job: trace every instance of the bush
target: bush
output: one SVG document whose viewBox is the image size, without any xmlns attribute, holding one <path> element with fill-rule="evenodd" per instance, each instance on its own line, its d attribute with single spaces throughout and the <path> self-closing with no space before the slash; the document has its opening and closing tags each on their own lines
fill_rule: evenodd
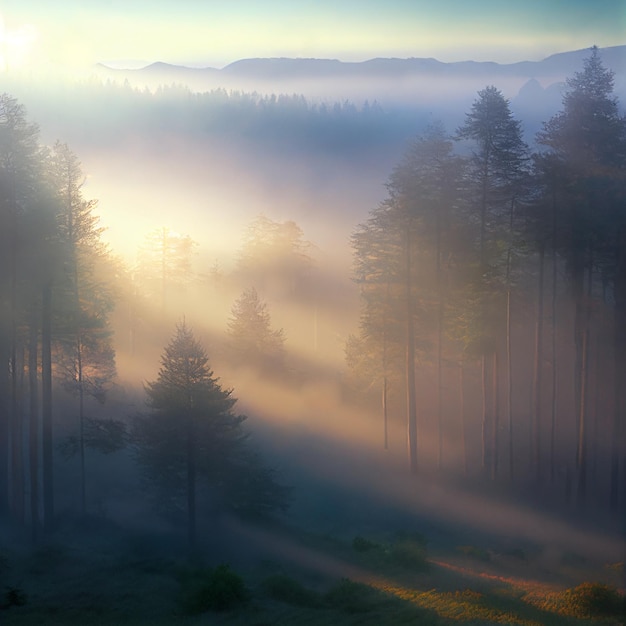
<svg viewBox="0 0 626 626">
<path fill-rule="evenodd" d="M 364 584 L 355 582 L 344 577 L 340 582 L 328 591 L 325 597 L 327 603 L 334 608 L 350 613 L 366 612 L 372 609 L 372 606 L 376 593 L 372 588 Z"/>
<path fill-rule="evenodd" d="M 199 614 L 209 610 L 220 611 L 233 609 L 246 603 L 248 599 L 248 593 L 242 578 L 230 570 L 229 566 L 222 564 L 214 570 L 198 571 L 185 575 L 183 582 L 183 609 L 190 614 Z"/>
<path fill-rule="evenodd" d="M 358 552 L 366 552 L 380 547 L 378 544 L 360 536 L 356 536 L 353 540 L 352 545 L 353 549 Z"/>
<path fill-rule="evenodd" d="M 427 554 L 425 544 L 411 539 L 403 539 L 394 543 L 391 547 L 390 554 L 392 561 L 405 568 L 422 570 L 427 568 L 428 564 L 427 559 Z"/>
<path fill-rule="evenodd" d="M 617 615 L 621 612 L 623 599 L 615 587 L 600 583 L 586 582 L 567 590 L 562 595 L 562 610 L 568 614 L 580 617 L 588 617 L 611 616 Z"/>
<path fill-rule="evenodd" d="M 4 596 L 4 603 L 0 604 L 0 608 L 9 608 L 13 606 L 22 606 L 26 604 L 27 600 L 26 596 L 22 589 L 17 588 L 13 587 L 7 587 Z"/>
<path fill-rule="evenodd" d="M 315 607 L 320 605 L 320 598 L 316 593 L 308 589 L 294 579 L 284 574 L 279 574 L 268 577 L 263 581 L 262 586 L 267 595 L 274 599 L 291 605 L 307 607 Z"/>
</svg>

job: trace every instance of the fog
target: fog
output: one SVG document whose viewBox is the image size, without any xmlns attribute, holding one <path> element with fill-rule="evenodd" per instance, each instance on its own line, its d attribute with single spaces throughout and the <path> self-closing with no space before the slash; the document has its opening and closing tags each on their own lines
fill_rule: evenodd
<svg viewBox="0 0 626 626">
<path fill-rule="evenodd" d="M 590 580 L 623 591 L 625 472 L 621 306 L 622 239 L 603 223 L 585 223 L 595 238 L 570 240 L 568 226 L 550 231 L 545 216 L 581 200 L 542 171 L 535 133 L 562 108 L 567 78 L 580 71 L 585 57 L 573 52 L 568 60 L 539 65 L 443 64 L 430 74 L 378 67 L 373 78 L 360 63 L 333 75 L 280 76 L 280 66 L 265 65 L 255 78 L 253 63 L 213 71 L 158 67 L 129 71 L 100 68 L 85 80 L 46 83 L 10 76 L 8 93 L 24 105 L 27 122 L 37 124 L 45 167 L 0 165 L 17 190 L 3 195 L 1 354 L 7 361 L 2 400 L 4 472 L 2 487 L 0 581 L 30 598 L 23 608 L 7 595 L 0 609 L 37 617 L 59 590 L 17 562 L 41 557 L 42 548 L 84 550 L 79 557 L 53 556 L 44 575 L 66 566 L 87 580 L 109 557 L 131 569 L 151 559 L 169 585 L 182 562 L 208 568 L 227 562 L 245 572 L 256 601 L 265 607 L 261 581 L 267 563 L 320 590 L 339 578 L 431 587 L 385 560 L 402 541 L 427 542 L 435 586 L 461 592 L 467 585 L 440 572 L 462 567 L 476 576 L 538 578 L 560 590 Z M 481 225 L 474 165 L 479 146 L 462 125 L 487 85 L 495 85 L 529 146 L 513 192 L 511 172 L 485 182 Z M 167 385 L 180 353 L 196 358 L 212 399 L 203 409 L 217 425 L 209 436 L 196 404 L 169 406 L 176 394 Z M 603 57 L 614 70 L 618 117 L 622 126 L 626 79 L 615 48 Z M 601 205 L 587 204 L 623 230 L 617 203 L 607 190 Z M 381 558 L 368 560 L 350 547 L 355 538 L 370 540 Z M 620 197 L 619 161 L 599 185 Z M 10 112 L 5 100 L 0 126 L 8 138 Z M 431 140 L 444 152 L 424 166 Z M 46 340 L 51 354 L 51 384 L 46 393 Z M 45 201 L 33 192 L 37 176 L 46 181 Z M 51 321 L 46 331 L 46 288 L 52 289 Z M 59 151 L 56 140 L 68 145 L 81 166 Z M 175 592 L 164 614 L 180 615 Z M 16 134 L 25 163 L 35 156 Z"/>
</svg>

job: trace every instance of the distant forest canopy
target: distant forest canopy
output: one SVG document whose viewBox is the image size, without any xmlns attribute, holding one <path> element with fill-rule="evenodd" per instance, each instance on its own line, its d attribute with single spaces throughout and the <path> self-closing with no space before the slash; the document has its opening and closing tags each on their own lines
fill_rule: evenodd
<svg viewBox="0 0 626 626">
<path fill-rule="evenodd" d="M 95 142 L 108 144 L 143 135 L 176 134 L 198 142 L 219 140 L 240 141 L 303 153 L 331 153 L 355 158 L 367 151 L 380 151 L 398 156 L 409 139 L 434 119 L 440 120 L 451 130 L 460 124 L 477 91 L 486 84 L 494 84 L 510 98 L 512 111 L 523 121 L 525 140 L 531 144 L 543 121 L 550 118 L 560 106 L 566 70 L 573 63 L 568 55 L 556 55 L 553 62 L 544 61 L 524 71 L 513 69 L 524 65 L 499 66 L 495 64 L 440 64 L 430 72 L 409 80 L 405 71 L 391 71 L 398 59 L 380 59 L 373 74 L 363 73 L 359 87 L 338 98 L 336 94 L 351 80 L 349 74 L 324 95 L 312 95 L 310 86 L 316 78 L 304 76 L 303 81 L 291 83 L 268 80 L 251 89 L 243 82 L 234 87 L 214 86 L 203 91 L 190 86 L 187 77 L 192 70 L 175 67 L 164 73 L 156 72 L 155 66 L 134 72 L 109 70 L 75 83 L 67 79 L 57 82 L 29 81 L 27 77 L 6 76 L 5 88 L 27 106 L 29 113 L 41 126 L 44 136 L 52 141 L 58 138 L 80 148 Z M 618 71 L 614 87 L 618 96 L 626 89 L 626 81 Z M 600 52 L 610 56 L 618 70 L 621 47 Z M 141 76 L 151 76 L 150 88 L 141 85 Z M 293 60 L 292 72 L 299 72 L 299 60 Z M 382 64 L 391 72 L 389 77 L 378 67 Z M 258 58 L 259 65 L 276 60 Z M 567 53 L 574 58 L 583 57 L 578 53 Z"/>
</svg>

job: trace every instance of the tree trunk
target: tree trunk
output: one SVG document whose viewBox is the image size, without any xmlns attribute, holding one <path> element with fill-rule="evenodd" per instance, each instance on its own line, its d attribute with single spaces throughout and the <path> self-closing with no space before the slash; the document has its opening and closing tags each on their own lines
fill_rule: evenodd
<svg viewBox="0 0 626 626">
<path fill-rule="evenodd" d="M 196 478 L 195 439 L 193 417 L 190 411 L 187 421 L 187 483 L 188 533 L 188 543 L 189 555 L 193 556 L 196 544 Z"/>
<path fill-rule="evenodd" d="M 438 469 L 441 470 L 443 462 L 443 414 L 442 407 L 443 385 L 443 372 L 442 368 L 444 303 L 443 285 L 441 267 L 441 218 L 439 210 L 436 217 L 436 279 L 438 295 L 437 312 L 437 353 L 436 357 L 437 379 L 437 425 L 438 441 L 437 464 Z"/>
<path fill-rule="evenodd" d="M 514 439 L 512 409 L 512 351 L 511 328 L 511 291 L 512 242 L 514 222 L 515 199 L 513 198 L 510 203 L 509 226 L 509 243 L 507 251 L 506 270 L 506 283 L 507 287 L 506 300 L 506 391 L 507 395 L 506 416 L 509 438 L 508 437 L 509 449 L 509 475 L 511 482 L 514 477 L 514 460 L 513 445 Z"/>
<path fill-rule="evenodd" d="M 591 306 L 593 277 L 593 258 L 590 250 L 587 290 L 582 303 L 583 310 L 581 346 L 580 369 L 580 388 L 578 432 L 577 467 L 578 471 L 577 482 L 577 497 L 580 505 L 584 506 L 586 498 L 587 484 L 587 433 L 589 382 L 589 367 Z"/>
<path fill-rule="evenodd" d="M 499 467 L 499 400 L 498 387 L 499 383 L 498 362 L 497 348 L 493 353 L 492 388 L 493 415 L 492 424 L 492 479 L 495 480 L 497 476 Z"/>
<path fill-rule="evenodd" d="M 550 341 L 552 362 L 551 383 L 550 436 L 550 478 L 553 485 L 556 477 L 556 431 L 557 425 L 558 361 L 556 336 L 557 332 L 557 301 L 558 257 L 557 253 L 558 233 L 558 217 L 556 200 L 553 195 L 552 204 L 552 263 L 551 326 Z"/>
<path fill-rule="evenodd" d="M 626 453 L 623 440 L 626 433 L 624 429 L 626 406 L 626 226 L 622 226 L 617 239 L 617 253 L 614 290 L 615 296 L 614 321 L 614 349 L 613 353 L 614 365 L 614 386 L 615 392 L 611 431 L 612 439 L 610 467 L 610 509 L 616 515 L 619 510 L 620 476 L 619 467 L 622 456 L 623 471 L 626 472 Z M 624 509 L 623 513 L 624 537 L 626 541 L 626 479 L 622 487 L 624 498 L 622 505 Z"/>
<path fill-rule="evenodd" d="M 382 359 L 383 375 L 382 398 L 384 450 L 388 450 L 388 379 L 387 334 L 387 308 L 389 304 L 390 286 L 389 280 L 387 280 L 386 285 L 385 304 L 383 320 L 383 348 Z"/>
<path fill-rule="evenodd" d="M 11 435 L 11 465 L 12 487 L 12 509 L 14 519 L 20 524 L 24 524 L 25 512 L 25 504 L 23 442 L 23 421 L 21 400 L 23 389 L 23 377 L 24 373 L 23 350 L 17 351 L 16 340 L 12 348 L 12 412 Z"/>
<path fill-rule="evenodd" d="M 383 377 L 382 392 L 382 401 L 383 423 L 384 449 L 388 451 L 388 412 L 387 397 L 388 385 L 387 376 L 386 373 Z"/>
<path fill-rule="evenodd" d="M 412 293 L 411 252 L 411 230 L 409 221 L 406 237 L 406 283 L 405 287 L 406 295 L 406 369 L 407 423 L 409 469 L 412 474 L 417 474 L 417 426 L 416 403 L 415 358 L 415 344 Z"/>
<path fill-rule="evenodd" d="M 463 450 L 464 470 L 466 477 L 468 474 L 468 432 L 467 417 L 465 407 L 464 380 L 464 361 L 461 359 L 459 370 L 459 399 L 463 439 Z"/>
<path fill-rule="evenodd" d="M 512 352 L 511 345 L 512 341 L 511 336 L 511 289 L 507 289 L 506 316 L 506 374 L 507 396 L 507 420 L 508 430 L 509 478 L 513 482 L 514 474 L 514 433 L 512 403 Z"/>
<path fill-rule="evenodd" d="M 84 388 L 82 358 L 82 343 L 79 335 L 76 342 L 76 355 L 78 382 L 79 406 L 79 446 L 80 468 L 81 507 L 82 516 L 86 516 L 87 511 L 86 490 L 85 442 L 85 426 L 84 403 Z"/>
<path fill-rule="evenodd" d="M 38 320 L 36 314 L 38 308 L 34 306 L 32 312 L 29 327 L 29 346 L 28 361 L 29 383 L 29 466 L 31 534 L 33 543 L 37 543 L 39 532 L 39 413 L 38 358 Z"/>
<path fill-rule="evenodd" d="M 536 479 L 539 483 L 542 477 L 541 456 L 541 416 L 542 382 L 543 348 L 543 327 L 544 305 L 544 277 L 545 255 L 545 245 L 541 241 L 539 252 L 539 269 L 537 289 L 537 303 L 535 329 L 535 339 L 533 383 L 533 405 L 532 409 L 533 431 L 533 461 Z"/>
<path fill-rule="evenodd" d="M 4 341 L 4 337 L 0 330 L 0 365 L 2 365 L 2 371 L 0 371 L 0 519 L 8 514 L 9 496 L 9 418 L 10 414 L 9 405 L 9 370 L 8 366 L 9 362 L 9 343 Z"/>
<path fill-rule="evenodd" d="M 52 412 L 52 380 L 51 357 L 51 337 L 52 303 L 51 286 L 49 282 L 43 289 L 42 302 L 42 422 L 42 429 L 43 513 L 44 529 L 48 532 L 52 530 L 54 521 L 53 464 L 53 435 Z"/>
<path fill-rule="evenodd" d="M 487 436 L 488 438 L 487 429 L 487 379 L 487 362 L 486 356 L 483 352 L 481 356 L 482 408 L 481 433 L 482 458 L 481 467 L 483 472 L 487 472 Z"/>
</svg>

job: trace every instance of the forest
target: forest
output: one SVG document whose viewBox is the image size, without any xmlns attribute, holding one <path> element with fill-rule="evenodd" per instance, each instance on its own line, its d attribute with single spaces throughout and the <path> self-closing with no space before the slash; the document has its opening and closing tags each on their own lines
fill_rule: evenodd
<svg viewBox="0 0 626 626">
<path fill-rule="evenodd" d="M 30 118 L 29 92 L 0 94 L 0 501 L 0 617 L 3 623 L 198 623 L 209 612 L 213 623 L 300 624 L 503 623 L 544 624 L 617 623 L 624 610 L 626 505 L 626 117 L 598 48 L 594 48 L 563 88 L 561 108 L 537 129 L 515 116 L 510 102 L 495 85 L 480 89 L 454 129 L 431 114 L 377 104 L 309 102 L 302 96 L 217 91 L 196 94 L 174 85 L 153 91 L 98 83 L 70 93 L 75 116 L 63 118 L 58 93 L 36 123 Z M 167 222 L 141 233 L 134 225 L 131 206 L 123 226 L 135 257 L 112 245 L 78 150 L 100 144 L 108 156 L 142 142 L 159 150 L 189 151 L 189 167 L 210 168 L 196 156 L 203 147 L 228 160 L 227 144 L 254 145 L 254 159 L 345 159 L 365 180 L 376 169 L 384 179 L 382 196 L 355 210 L 335 205 L 305 214 L 319 229 L 310 239 L 297 213 L 259 211 L 248 221 L 232 207 L 216 209 L 213 250 L 198 224 L 176 222 L 180 207 L 171 202 Z M 47 122 L 56 118 L 64 140 L 51 140 Z M 156 170 L 148 182 L 154 195 L 166 183 Z M 314 241 L 323 229 L 340 234 L 324 246 Z M 244 186 L 246 167 L 226 182 Z M 287 197 L 297 205 L 298 180 Z M 246 224 L 238 236 L 228 221 Z M 184 167 L 172 157 L 171 176 Z M 271 179 L 278 199 L 283 180 Z M 310 186 L 325 189 L 322 175 Z"/>
</svg>

